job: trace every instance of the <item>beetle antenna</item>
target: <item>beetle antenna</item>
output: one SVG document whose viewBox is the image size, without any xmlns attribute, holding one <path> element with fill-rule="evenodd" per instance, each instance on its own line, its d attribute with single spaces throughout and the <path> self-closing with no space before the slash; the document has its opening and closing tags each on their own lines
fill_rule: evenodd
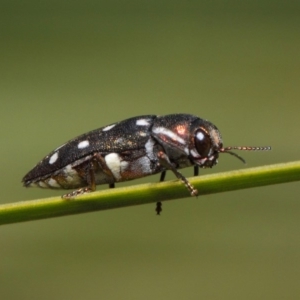
<svg viewBox="0 0 300 300">
<path fill-rule="evenodd" d="M 230 151 L 233 150 L 238 150 L 255 151 L 267 151 L 271 150 L 271 148 L 270 146 L 262 147 L 257 147 L 239 146 L 228 146 L 230 147 L 221 148 L 219 152 L 222 153 L 227 153 L 234 156 L 240 160 L 244 163 L 246 163 L 246 161 L 240 156 L 234 152 Z"/>
</svg>

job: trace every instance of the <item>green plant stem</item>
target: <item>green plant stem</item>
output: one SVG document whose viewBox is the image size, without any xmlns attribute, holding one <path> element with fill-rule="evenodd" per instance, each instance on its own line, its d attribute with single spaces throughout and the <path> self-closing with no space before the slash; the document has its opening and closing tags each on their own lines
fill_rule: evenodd
<svg viewBox="0 0 300 300">
<path fill-rule="evenodd" d="M 109 189 L 79 196 L 72 200 L 65 200 L 58 197 L 19 202 L 11 204 L 0 205 L 0 225 L 20 222 L 82 213 L 129 206 L 176 199 L 190 197 L 186 187 L 178 180 L 159 183 L 143 184 L 123 188 Z M 247 169 L 190 178 L 189 181 L 199 190 L 199 197 L 196 199 L 201 200 L 201 195 L 209 194 L 248 188 L 295 181 L 300 180 L 300 161 L 292 162 Z"/>
</svg>

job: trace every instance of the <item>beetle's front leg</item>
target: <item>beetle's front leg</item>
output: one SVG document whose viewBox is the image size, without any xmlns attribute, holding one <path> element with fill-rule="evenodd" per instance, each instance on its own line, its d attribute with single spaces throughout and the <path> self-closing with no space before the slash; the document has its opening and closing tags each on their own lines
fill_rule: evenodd
<svg viewBox="0 0 300 300">
<path fill-rule="evenodd" d="M 198 192 L 184 176 L 176 169 L 170 161 L 168 157 L 163 151 L 159 151 L 157 154 L 158 159 L 160 164 L 167 169 L 171 170 L 175 175 L 175 176 L 183 182 L 186 186 L 190 192 L 192 196 L 197 196 L 198 194 Z"/>
</svg>

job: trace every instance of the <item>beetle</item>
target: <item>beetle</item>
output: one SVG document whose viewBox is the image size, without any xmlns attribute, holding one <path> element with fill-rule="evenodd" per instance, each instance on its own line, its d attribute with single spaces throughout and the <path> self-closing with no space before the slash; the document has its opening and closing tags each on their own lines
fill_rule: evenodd
<svg viewBox="0 0 300 300">
<path fill-rule="evenodd" d="M 96 185 L 107 184 L 112 188 L 118 182 L 131 180 L 155 174 L 161 173 L 160 181 L 164 180 L 167 170 L 171 170 L 185 185 L 192 196 L 197 196 L 198 192 L 178 170 L 187 167 L 194 166 L 194 176 L 198 175 L 199 168 L 210 168 L 217 164 L 220 153 L 228 153 L 245 162 L 242 158 L 231 150 L 270 150 L 270 147 L 223 147 L 221 135 L 217 127 L 209 121 L 190 114 L 172 114 L 164 116 L 144 115 L 131 118 L 97 129 L 81 135 L 56 148 L 45 157 L 30 171 L 24 177 L 22 181 L 25 187 L 34 187 L 58 189 L 76 189 L 62 196 L 62 198 L 69 199 L 81 194 L 95 191 Z M 161 203 L 157 203 L 157 214 L 161 213 Z"/>
</svg>

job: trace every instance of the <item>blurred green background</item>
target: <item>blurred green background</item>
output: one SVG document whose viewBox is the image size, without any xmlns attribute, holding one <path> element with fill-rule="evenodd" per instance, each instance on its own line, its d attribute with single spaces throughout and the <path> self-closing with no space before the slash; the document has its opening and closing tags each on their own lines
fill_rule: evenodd
<svg viewBox="0 0 300 300">
<path fill-rule="evenodd" d="M 300 1 L 180 1 L 176 0 L 78 1 L 1 1 L 0 5 L 0 69 L 1 175 L 0 203 L 8 203 L 62 194 L 62 192 L 23 188 L 20 182 L 22 177 L 46 154 L 69 139 L 88 131 L 133 116 L 144 114 L 167 114 L 177 112 L 191 113 L 210 120 L 219 127 L 226 145 L 272 145 L 273 151 L 241 153 L 248 163 L 246 167 L 299 160 L 300 28 Z M 0 299 L 273 299 L 300 299 L 300 217 L 299 183 L 280 185 L 168 202 L 164 203 L 162 217 L 155 216 L 155 204 L 3 226 L 0 229 Z M 224 154 L 214 169 L 200 172 L 207 173 L 246 168 L 236 159 Z M 157 182 L 159 175 L 128 183 Z M 192 175 L 192 168 L 183 171 L 186 176 Z M 167 179 L 175 178 L 168 173 Z"/>
</svg>

